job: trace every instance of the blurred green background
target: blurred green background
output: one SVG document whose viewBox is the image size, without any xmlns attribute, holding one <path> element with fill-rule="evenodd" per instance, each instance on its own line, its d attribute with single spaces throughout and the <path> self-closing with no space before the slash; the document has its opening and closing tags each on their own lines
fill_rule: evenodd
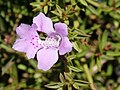
<svg viewBox="0 0 120 90">
<path fill-rule="evenodd" d="M 0 90 L 91 90 L 90 81 L 89 76 L 94 82 L 94 86 L 96 90 L 120 90 L 120 0 L 0 0 Z M 21 23 L 32 24 L 32 20 L 34 16 L 36 16 L 39 12 L 43 12 L 47 16 L 51 18 L 53 22 L 63 22 L 68 25 L 69 35 L 68 37 L 73 44 L 73 51 L 63 56 L 59 56 L 59 60 L 50 70 L 46 71 L 38 70 L 37 67 L 37 62 L 36 58 L 34 59 L 28 60 L 24 53 L 17 52 L 12 49 L 12 46 L 17 36 L 15 31 L 17 26 Z"/>
</svg>

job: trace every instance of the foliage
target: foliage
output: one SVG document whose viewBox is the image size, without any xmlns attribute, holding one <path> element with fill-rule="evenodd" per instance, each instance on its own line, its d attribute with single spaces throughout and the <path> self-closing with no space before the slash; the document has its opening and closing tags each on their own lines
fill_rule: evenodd
<svg viewBox="0 0 120 90">
<path fill-rule="evenodd" d="M 90 90 L 90 88 L 94 90 L 109 90 L 120 90 L 120 1 L 118 0 L 0 0 L 0 58 L 0 90 L 40 90 L 54 90 L 52 89 L 59 90 L 70 90 L 74 89 L 79 90 Z M 40 12 L 42 12 L 52 19 L 53 22 L 63 22 L 67 24 L 69 29 L 69 38 L 73 44 L 73 50 L 69 53 L 64 56 L 60 56 L 59 60 L 50 70 L 46 71 L 38 70 L 37 67 L 37 60 L 35 59 L 28 60 L 24 53 L 20 53 L 15 51 L 11 48 L 17 36 L 15 32 L 16 27 L 21 23 L 31 24 L 33 17 Z"/>
</svg>

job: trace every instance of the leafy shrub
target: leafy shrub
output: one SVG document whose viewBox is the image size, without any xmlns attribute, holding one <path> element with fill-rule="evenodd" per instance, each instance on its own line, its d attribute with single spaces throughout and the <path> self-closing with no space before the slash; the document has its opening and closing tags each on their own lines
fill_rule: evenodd
<svg viewBox="0 0 120 90">
<path fill-rule="evenodd" d="M 5 1 L 0 0 L 0 58 L 0 90 L 29 90 L 27 89 L 35 90 L 50 90 L 49 88 L 57 90 L 70 90 L 74 89 L 83 90 L 89 90 L 90 88 L 94 90 L 120 90 L 120 25 L 119 27 L 120 19 L 120 0 L 35 0 L 3 0 Z M 69 28 L 69 36 L 68 36 L 70 40 L 73 44 L 73 48 L 72 52 L 68 53 L 64 56 L 60 56 L 59 61 L 49 70 L 45 72 L 37 69 L 37 60 L 35 59 L 28 60 L 24 53 L 20 53 L 15 51 L 11 48 L 15 40 L 16 36 L 15 30 L 17 26 L 21 23 L 31 24 L 32 18 L 40 12 L 46 13 L 46 16 L 50 17 L 54 23 L 57 22 L 63 22 L 67 24 Z"/>
</svg>

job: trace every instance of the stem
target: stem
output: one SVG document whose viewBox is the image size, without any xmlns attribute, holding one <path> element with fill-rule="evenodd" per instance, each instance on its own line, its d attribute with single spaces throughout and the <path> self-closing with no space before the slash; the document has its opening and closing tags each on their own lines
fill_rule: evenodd
<svg viewBox="0 0 120 90">
<path fill-rule="evenodd" d="M 64 66 L 65 64 L 64 68 L 65 66 L 65 71 L 66 73 L 70 73 L 70 71 L 68 67 L 67 66 L 67 60 L 63 55 L 62 59 L 64 60 Z M 67 86 L 67 88 L 68 90 L 72 90 L 72 86 L 70 82 L 71 81 L 69 81 L 66 86 Z M 65 75 L 65 74 L 64 73 L 64 75 Z"/>
<path fill-rule="evenodd" d="M 71 84 L 69 84 L 67 85 L 68 89 L 68 90 L 72 90 L 72 88 Z"/>
<path fill-rule="evenodd" d="M 83 67 L 87 77 L 89 84 L 90 82 L 90 87 L 92 90 L 96 90 L 93 82 L 92 76 L 88 68 L 88 65 L 86 64 L 84 64 Z"/>
</svg>

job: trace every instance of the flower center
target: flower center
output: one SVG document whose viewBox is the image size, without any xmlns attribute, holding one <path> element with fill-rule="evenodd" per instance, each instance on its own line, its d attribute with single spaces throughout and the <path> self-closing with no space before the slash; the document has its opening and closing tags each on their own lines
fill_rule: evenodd
<svg viewBox="0 0 120 90">
<path fill-rule="evenodd" d="M 62 40 L 61 36 L 55 33 L 50 34 L 48 37 L 45 38 L 47 39 L 43 40 L 39 39 L 39 36 L 34 36 L 34 34 L 31 38 L 30 44 L 31 43 L 33 45 L 34 49 L 41 48 L 53 48 L 51 47 L 56 48 L 58 48 L 60 46 L 61 38 Z"/>
<path fill-rule="evenodd" d="M 61 36 L 55 33 L 50 34 L 47 38 L 46 38 L 44 43 L 44 47 L 51 48 L 51 47 L 58 48 L 60 46 L 61 38 L 62 40 Z"/>
</svg>

